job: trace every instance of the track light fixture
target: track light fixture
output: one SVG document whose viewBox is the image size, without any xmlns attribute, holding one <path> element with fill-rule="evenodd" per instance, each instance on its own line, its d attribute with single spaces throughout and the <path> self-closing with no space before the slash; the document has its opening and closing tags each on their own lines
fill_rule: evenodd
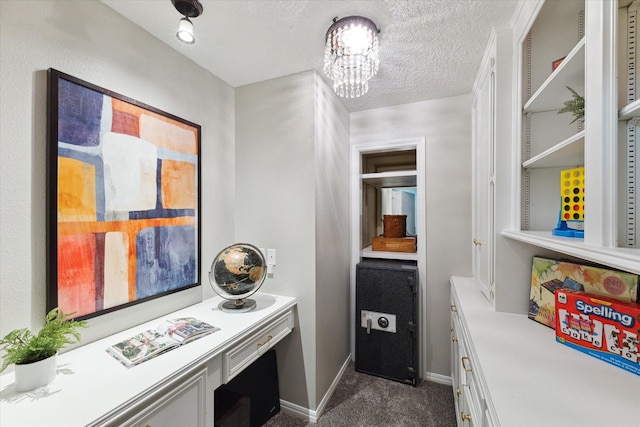
<svg viewBox="0 0 640 427">
<path fill-rule="evenodd" d="M 176 34 L 179 40 L 192 45 L 195 41 L 195 38 L 193 30 L 193 24 L 189 18 L 194 18 L 200 16 L 203 11 L 203 5 L 197 0 L 171 0 L 173 5 L 180 14 L 184 16 L 180 21 L 178 30 Z"/>
</svg>

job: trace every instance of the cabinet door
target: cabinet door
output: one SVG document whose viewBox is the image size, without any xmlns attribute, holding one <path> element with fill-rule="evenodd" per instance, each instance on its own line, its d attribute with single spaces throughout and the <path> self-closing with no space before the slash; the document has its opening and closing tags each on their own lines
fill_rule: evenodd
<svg viewBox="0 0 640 427">
<path fill-rule="evenodd" d="M 162 427 L 191 426 L 204 427 L 206 414 L 206 368 L 174 387 L 169 387 L 168 391 L 123 425 L 138 427 Z"/>
<path fill-rule="evenodd" d="M 491 300 L 493 300 L 491 289 L 493 278 L 493 268 L 492 255 L 493 251 L 494 195 L 494 98 L 494 81 L 493 66 L 494 60 L 490 59 L 481 71 L 473 100 L 473 246 L 473 271 L 474 275 L 481 285 L 483 293 Z"/>
<path fill-rule="evenodd" d="M 451 334 L 451 369 L 452 385 L 454 396 L 454 405 L 456 414 L 460 414 L 462 409 L 462 392 L 463 387 L 461 374 L 460 357 L 458 346 L 458 335 L 461 334 L 456 306 L 453 300 L 451 302 L 451 328 L 450 326 Z"/>
</svg>

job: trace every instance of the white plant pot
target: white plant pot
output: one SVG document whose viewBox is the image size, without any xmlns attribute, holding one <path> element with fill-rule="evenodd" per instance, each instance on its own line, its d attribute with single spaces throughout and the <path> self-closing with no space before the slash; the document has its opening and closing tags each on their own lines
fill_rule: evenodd
<svg viewBox="0 0 640 427">
<path fill-rule="evenodd" d="M 57 354 L 41 361 L 25 364 L 15 364 L 15 379 L 16 391 L 20 392 L 29 391 L 45 385 L 51 382 L 56 378 L 57 372 Z"/>
</svg>

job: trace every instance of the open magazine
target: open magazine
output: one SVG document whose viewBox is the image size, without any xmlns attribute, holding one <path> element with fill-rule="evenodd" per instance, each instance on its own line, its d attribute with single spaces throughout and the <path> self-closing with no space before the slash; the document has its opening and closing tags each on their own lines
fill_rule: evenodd
<svg viewBox="0 0 640 427">
<path fill-rule="evenodd" d="M 152 358 L 160 354 L 219 330 L 221 329 L 191 317 L 181 318 L 163 321 L 155 330 L 148 330 L 137 334 L 125 340 L 111 346 L 105 350 L 125 366 L 129 368 Z"/>
</svg>

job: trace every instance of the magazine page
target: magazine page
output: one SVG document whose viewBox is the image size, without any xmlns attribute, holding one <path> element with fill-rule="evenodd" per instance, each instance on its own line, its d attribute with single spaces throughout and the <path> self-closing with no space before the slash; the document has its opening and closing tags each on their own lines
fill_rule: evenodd
<svg viewBox="0 0 640 427">
<path fill-rule="evenodd" d="M 182 344 L 211 333 L 220 330 L 220 329 L 193 317 L 186 317 L 175 319 L 167 320 L 161 323 L 156 330 L 160 334 L 162 334 Z"/>
<path fill-rule="evenodd" d="M 107 351 L 124 365 L 130 367 L 149 359 L 165 351 L 172 349 L 180 344 L 175 340 L 166 335 L 156 332 L 158 331 L 149 330 L 138 334 L 128 339 L 118 343 L 108 348 Z"/>
</svg>

